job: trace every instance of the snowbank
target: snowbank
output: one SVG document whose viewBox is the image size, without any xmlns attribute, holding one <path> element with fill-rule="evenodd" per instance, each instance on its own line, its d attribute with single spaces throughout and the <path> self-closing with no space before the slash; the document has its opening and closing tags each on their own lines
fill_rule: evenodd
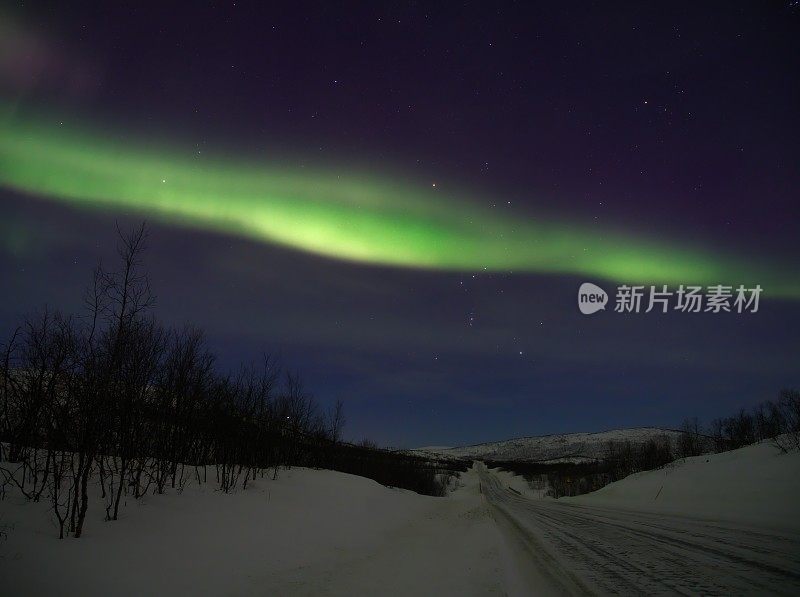
<svg viewBox="0 0 800 597">
<path fill-rule="evenodd" d="M 563 500 L 587 505 L 626 508 L 638 510 L 678 514 L 718 520 L 732 520 L 754 525 L 800 528 L 800 452 L 782 453 L 768 441 L 728 452 L 688 458 L 678 461 L 662 469 L 635 474 L 592 493 Z"/>
<path fill-rule="evenodd" d="M 34 595 L 273 595 L 428 594 L 484 594 L 500 590 L 500 537 L 471 479 L 450 498 L 431 498 L 406 491 L 387 488 L 365 478 L 330 471 L 295 469 L 281 473 L 277 480 L 260 479 L 241 492 L 225 496 L 210 486 L 188 486 L 182 495 L 149 496 L 140 501 L 129 500 L 117 522 L 104 522 L 100 498 L 91 501 L 84 538 L 59 541 L 46 504 L 32 504 L 11 496 L 0 502 L 0 527 L 7 527 L 7 539 L 0 539 L 0 575 L 3 594 L 19 596 Z"/>
</svg>

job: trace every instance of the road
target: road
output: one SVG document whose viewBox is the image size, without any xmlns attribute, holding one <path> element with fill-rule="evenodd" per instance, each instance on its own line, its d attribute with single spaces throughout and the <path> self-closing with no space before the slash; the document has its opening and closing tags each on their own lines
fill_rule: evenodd
<svg viewBox="0 0 800 597">
<path fill-rule="evenodd" d="M 709 595 L 800 594 L 800 533 L 741 527 L 734 524 L 667 515 L 571 504 L 560 501 L 528 498 L 504 486 L 494 474 L 478 462 L 476 468 L 484 497 L 491 506 L 495 519 L 514 548 L 521 574 L 534 594 L 666 594 Z"/>
</svg>

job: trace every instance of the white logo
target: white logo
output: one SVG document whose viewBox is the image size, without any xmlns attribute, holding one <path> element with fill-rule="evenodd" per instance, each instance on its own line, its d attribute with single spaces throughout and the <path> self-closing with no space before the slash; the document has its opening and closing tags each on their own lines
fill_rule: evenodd
<svg viewBox="0 0 800 597">
<path fill-rule="evenodd" d="M 604 310 L 608 299 L 607 293 L 601 288 L 591 283 L 586 282 L 581 284 L 578 294 L 578 305 L 581 312 L 586 315 L 592 314 L 600 310 Z"/>
</svg>

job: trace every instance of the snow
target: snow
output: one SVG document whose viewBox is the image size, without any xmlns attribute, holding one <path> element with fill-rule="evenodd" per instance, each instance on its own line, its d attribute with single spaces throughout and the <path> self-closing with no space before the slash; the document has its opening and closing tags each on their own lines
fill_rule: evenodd
<svg viewBox="0 0 800 597">
<path fill-rule="evenodd" d="M 629 441 L 633 444 L 642 444 L 652 439 L 668 438 L 674 443 L 681 433 L 678 431 L 653 427 L 643 427 L 590 433 L 574 433 L 526 437 L 452 448 L 432 447 L 420 448 L 412 452 L 425 456 L 446 458 L 508 461 L 521 460 L 549 463 L 564 462 L 572 462 L 577 463 L 595 461 L 605 456 L 609 442 L 620 442 Z"/>
<path fill-rule="evenodd" d="M 679 460 L 661 469 L 634 474 L 592 493 L 562 500 L 578 504 L 615 507 L 649 512 L 679 514 L 707 519 L 733 521 L 760 526 L 800 529 L 800 452 L 781 453 L 770 441 L 718 454 L 710 454 Z"/>
<path fill-rule="evenodd" d="M 296 468 L 250 484 L 247 490 L 228 495 L 215 491 L 212 485 L 188 485 L 183 494 L 149 495 L 141 501 L 128 500 L 117 522 L 104 522 L 99 495 L 91 502 L 84 538 L 59 540 L 46 503 L 28 503 L 11 491 L 0 504 L 0 576 L 4 595 L 262 595 L 438 595 L 547 594 L 553 582 L 622 589 L 648 586 L 654 591 L 690 589 L 694 580 L 685 578 L 690 557 L 697 579 L 716 569 L 713 588 L 743 593 L 755 586 L 781 586 L 781 576 L 794 565 L 800 538 L 800 452 L 782 454 L 768 442 L 729 452 L 684 459 L 664 468 L 634 475 L 586 496 L 553 500 L 530 488 L 522 477 L 478 464 L 460 478 L 457 490 L 440 499 L 382 486 L 365 478 L 336 472 Z"/>
<path fill-rule="evenodd" d="M 140 502 L 129 500 L 117 522 L 104 522 L 100 498 L 90 503 L 85 535 L 80 539 L 59 540 L 45 503 L 32 504 L 10 495 L 0 503 L 0 526 L 7 527 L 7 539 L 0 539 L 0 575 L 5 595 L 142 595 L 189 594 L 193 595 L 308 594 L 348 595 L 359 594 L 399 595 L 440 593 L 466 595 L 503 594 L 502 540 L 479 493 L 475 479 L 467 475 L 460 489 L 446 498 L 434 498 L 385 487 L 361 477 L 323 470 L 294 469 L 281 473 L 277 480 L 260 479 L 243 491 L 226 496 L 209 486 L 188 486 L 182 495 L 148 496 Z"/>
<path fill-rule="evenodd" d="M 620 507 L 614 499 L 603 505 L 564 499 L 530 499 L 510 490 L 495 473 L 479 463 L 473 468 L 481 480 L 483 492 L 510 547 L 510 556 L 517 563 L 518 576 L 530 595 L 601 594 L 698 594 L 723 595 L 800 594 L 800 532 L 784 527 L 752 526 L 741 520 L 729 521 L 701 518 L 681 513 L 652 512 Z M 784 475 L 790 473 L 791 460 L 784 460 L 779 464 Z"/>
<path fill-rule="evenodd" d="M 519 495 L 530 498 L 537 499 L 545 499 L 547 488 L 537 489 L 532 488 L 526 479 L 522 476 L 506 470 L 498 468 L 488 469 L 500 482 L 504 486 L 509 488 Z"/>
</svg>

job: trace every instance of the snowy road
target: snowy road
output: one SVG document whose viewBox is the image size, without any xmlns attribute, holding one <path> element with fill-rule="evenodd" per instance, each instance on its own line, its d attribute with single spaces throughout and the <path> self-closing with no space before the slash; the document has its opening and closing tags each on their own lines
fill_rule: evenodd
<svg viewBox="0 0 800 597">
<path fill-rule="evenodd" d="M 800 594 L 800 533 L 738 527 L 734 524 L 617 509 L 594 507 L 525 497 L 503 485 L 496 475 L 477 463 L 482 492 L 492 508 L 496 520 L 517 554 L 518 564 L 526 583 L 539 594 L 607 594 L 611 593 L 634 594 Z"/>
</svg>

